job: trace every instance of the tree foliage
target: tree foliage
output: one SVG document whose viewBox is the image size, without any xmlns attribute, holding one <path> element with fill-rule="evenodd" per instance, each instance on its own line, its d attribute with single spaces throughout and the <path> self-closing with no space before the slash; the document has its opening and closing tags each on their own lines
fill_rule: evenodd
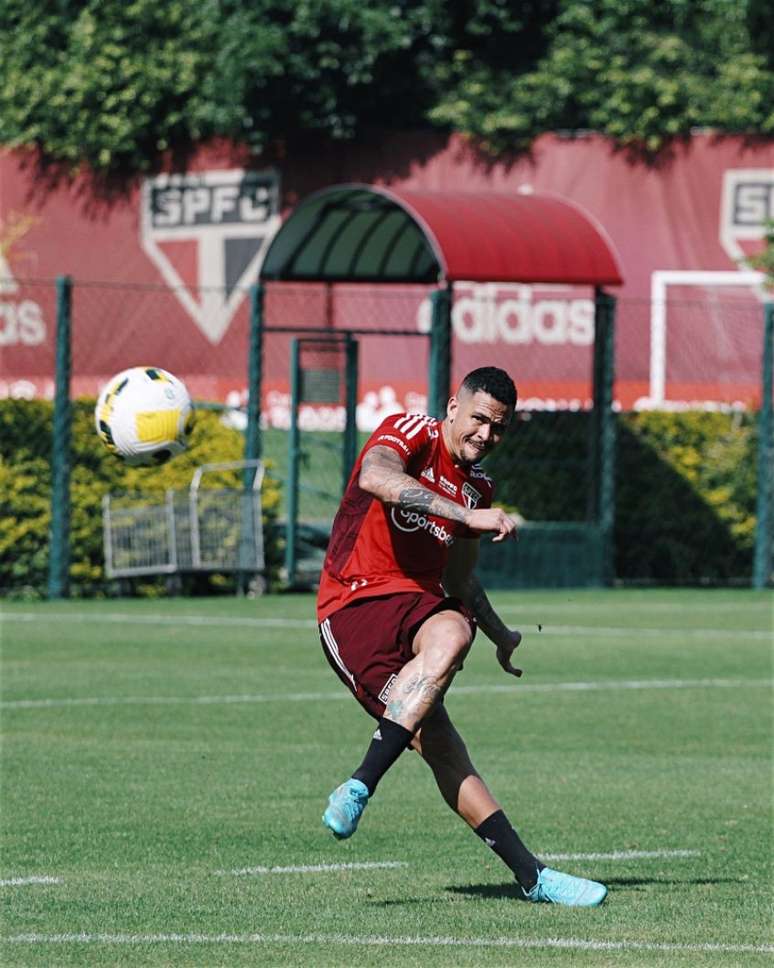
<svg viewBox="0 0 774 968">
<path fill-rule="evenodd" d="M 0 143 L 38 146 L 49 158 L 76 167 L 83 159 L 96 171 L 123 168 L 142 169 L 168 147 L 182 145 L 203 134 L 191 113 L 192 97 L 208 68 L 213 31 L 198 6 L 178 1 L 160 5 L 152 0 L 94 0 L 52 3 L 5 0 L 5 27 L 0 44 Z"/>
<path fill-rule="evenodd" d="M 605 133 L 620 144 L 655 154 L 671 139 L 701 125 L 723 131 L 774 135 L 774 74 L 771 69 L 771 52 L 754 45 L 750 30 L 766 19 L 762 9 L 742 0 L 664 0 L 656 5 L 649 0 L 564 0 L 556 17 L 546 25 L 547 49 L 531 64 L 497 66 L 464 49 L 457 49 L 450 64 L 445 66 L 448 92 L 430 112 L 431 118 L 472 134 L 495 152 L 526 145 L 539 132 L 561 129 L 590 129 Z"/>
<path fill-rule="evenodd" d="M 6 27 L 0 40 L 0 144 L 38 146 L 48 158 L 74 167 L 84 160 L 94 171 L 140 172 L 155 167 L 167 153 L 185 153 L 198 143 L 223 136 L 261 152 L 270 141 L 313 133 L 334 139 L 354 137 L 361 125 L 375 120 L 409 124 L 421 117 L 423 92 L 417 74 L 443 40 L 434 34 L 433 21 L 444 13 L 441 1 L 362 4 L 356 0 L 172 0 L 163 5 L 151 0 L 62 0 L 55 4 L 34 0 L 4 0 Z"/>
<path fill-rule="evenodd" d="M 0 35 L 0 144 L 37 146 L 43 158 L 74 168 L 84 162 L 97 172 L 133 174 L 154 168 L 166 157 L 184 154 L 203 141 L 223 137 L 259 152 L 302 136 L 335 139 L 362 137 L 369 127 L 415 127 L 432 123 L 473 136 L 494 153 L 523 148 L 542 131 L 586 128 L 601 131 L 623 144 L 655 152 L 671 139 L 702 125 L 733 132 L 774 135 L 774 29 L 769 0 L 534 0 L 465 0 L 370 0 L 169 0 L 164 5 L 148 0 L 2 0 L 4 29 Z"/>
</svg>

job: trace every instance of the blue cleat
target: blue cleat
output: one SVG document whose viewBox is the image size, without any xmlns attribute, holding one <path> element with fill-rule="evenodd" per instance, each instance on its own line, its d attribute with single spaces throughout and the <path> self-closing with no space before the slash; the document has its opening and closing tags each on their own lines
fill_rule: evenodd
<svg viewBox="0 0 774 968">
<path fill-rule="evenodd" d="M 369 796 L 368 788 L 361 781 L 354 779 L 349 779 L 339 786 L 329 797 L 328 805 L 322 818 L 323 823 L 331 830 L 337 839 L 347 839 L 356 831 L 361 816 L 368 802 Z"/>
<path fill-rule="evenodd" d="M 547 867 L 539 872 L 537 884 L 528 892 L 521 889 L 526 899 L 533 902 L 545 902 L 569 906 L 592 907 L 600 905 L 607 895 L 607 888 L 601 883 L 571 875 Z"/>
</svg>

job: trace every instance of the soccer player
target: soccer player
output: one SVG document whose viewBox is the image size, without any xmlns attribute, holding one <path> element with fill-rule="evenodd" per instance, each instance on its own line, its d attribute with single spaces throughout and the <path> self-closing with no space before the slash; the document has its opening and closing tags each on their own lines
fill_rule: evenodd
<svg viewBox="0 0 774 968">
<path fill-rule="evenodd" d="M 521 676 L 511 659 L 522 638 L 518 631 L 510 630 L 495 613 L 474 571 L 481 534 L 493 533 L 495 543 L 515 537 L 516 521 L 502 509 L 492 506 L 493 483 L 478 464 L 502 439 L 515 411 L 516 388 L 505 370 L 485 366 L 470 372 L 448 404 L 443 422 L 422 414 L 398 413 L 384 420 L 367 442 L 356 463 L 334 522 L 318 594 L 318 617 L 321 642 L 331 667 L 378 724 L 361 765 L 331 795 L 322 821 L 338 839 L 350 838 L 383 776 L 406 748 L 413 747 L 430 767 L 444 800 L 511 869 L 526 899 L 575 906 L 597 906 L 608 892 L 602 884 L 549 869 L 527 849 L 473 766 L 464 743 L 446 711 L 442 698 L 463 662 L 479 626 L 496 647 L 496 659 L 507 674 Z"/>
</svg>

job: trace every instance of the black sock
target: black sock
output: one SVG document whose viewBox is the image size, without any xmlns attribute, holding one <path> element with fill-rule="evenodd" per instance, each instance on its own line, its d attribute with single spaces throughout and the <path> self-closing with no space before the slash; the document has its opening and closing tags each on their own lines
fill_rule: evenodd
<svg viewBox="0 0 774 968">
<path fill-rule="evenodd" d="M 528 891 L 535 885 L 539 871 L 545 867 L 525 846 L 510 824 L 502 810 L 498 810 L 476 828 L 475 832 L 504 862 L 511 870 L 522 887 Z"/>
<path fill-rule="evenodd" d="M 413 737 L 412 732 L 395 722 L 382 718 L 379 723 L 362 763 L 352 776 L 365 784 L 372 796 L 379 781 L 400 755 L 410 744 Z"/>
</svg>

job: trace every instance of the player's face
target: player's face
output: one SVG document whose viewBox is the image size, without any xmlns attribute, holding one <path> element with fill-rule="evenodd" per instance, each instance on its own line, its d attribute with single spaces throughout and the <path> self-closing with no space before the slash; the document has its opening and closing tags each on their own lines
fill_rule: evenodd
<svg viewBox="0 0 774 968">
<path fill-rule="evenodd" d="M 463 388 L 456 397 L 450 399 L 447 409 L 447 416 L 444 422 L 445 442 L 454 461 L 461 465 L 470 465 L 480 461 L 500 442 L 513 416 L 513 408 L 502 403 L 483 391 L 469 392 Z"/>
</svg>

